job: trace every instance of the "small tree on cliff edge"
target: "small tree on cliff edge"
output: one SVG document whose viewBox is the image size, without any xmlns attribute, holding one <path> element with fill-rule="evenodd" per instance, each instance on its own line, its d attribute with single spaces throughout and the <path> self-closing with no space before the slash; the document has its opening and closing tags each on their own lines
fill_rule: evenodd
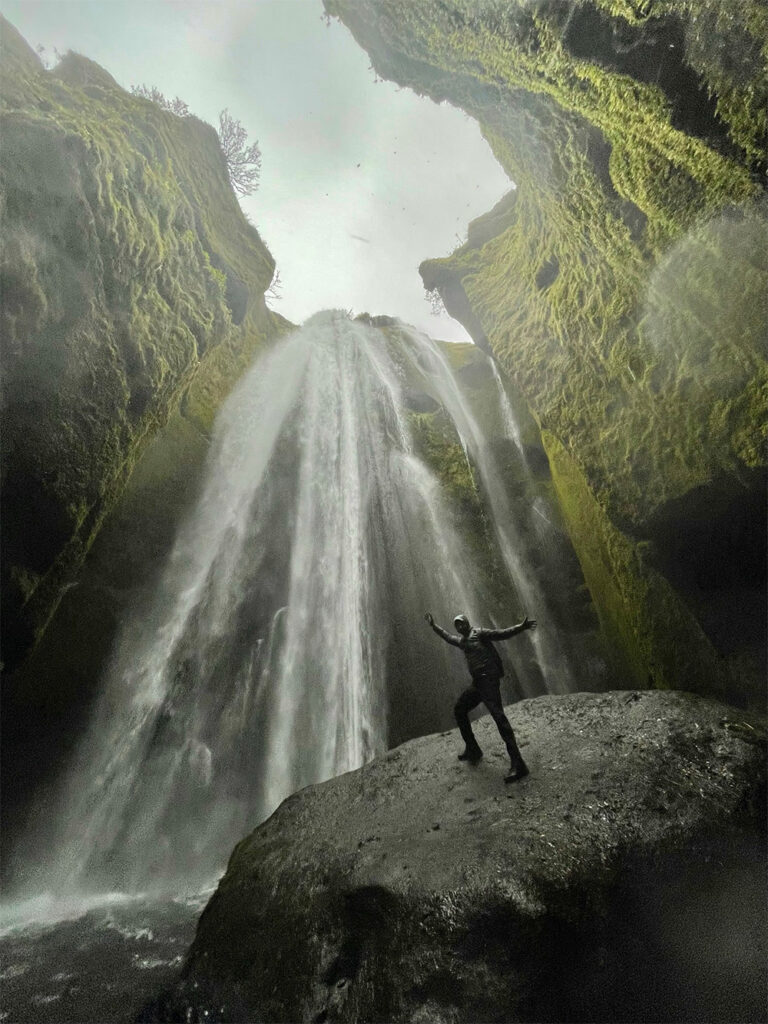
<svg viewBox="0 0 768 1024">
<path fill-rule="evenodd" d="M 218 134 L 222 150 L 226 160 L 230 181 L 234 189 L 242 196 L 252 195 L 258 187 L 261 165 L 261 153 L 257 142 L 248 145 L 247 133 L 240 122 L 231 116 L 226 108 L 220 112 Z M 143 84 L 138 86 L 132 85 L 131 92 L 135 95 L 151 101 L 173 114 L 180 117 L 190 116 L 189 106 L 177 96 L 172 101 L 154 86 L 150 88 Z"/>
<path fill-rule="evenodd" d="M 231 117 L 226 107 L 219 115 L 219 138 L 228 167 L 230 180 L 234 188 L 241 196 L 252 195 L 257 190 L 261 166 L 261 154 L 257 142 L 248 145 L 247 132 L 239 121 Z"/>
<path fill-rule="evenodd" d="M 131 85 L 131 90 L 132 94 L 152 101 L 166 110 L 180 117 L 185 117 L 190 115 L 190 111 L 188 105 L 182 100 L 178 96 L 173 99 L 166 97 L 160 90 L 155 87 L 148 87 L 144 84 L 137 86 Z"/>
</svg>

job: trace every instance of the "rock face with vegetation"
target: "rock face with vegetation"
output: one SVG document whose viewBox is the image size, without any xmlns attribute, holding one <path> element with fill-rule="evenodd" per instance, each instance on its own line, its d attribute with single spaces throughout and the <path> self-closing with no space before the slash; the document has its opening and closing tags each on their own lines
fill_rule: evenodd
<svg viewBox="0 0 768 1024">
<path fill-rule="evenodd" d="M 237 846 L 217 891 L 204 912 L 179 985 L 148 1010 L 145 1019 L 200 1021 L 564 1021 L 758 1020 L 762 1011 L 765 974 L 764 762 L 765 721 L 691 694 L 619 691 L 606 694 L 535 698 L 507 709 L 532 772 L 528 780 L 505 788 L 503 747 L 488 716 L 475 725 L 486 758 L 475 768 L 454 761 L 460 742 L 456 731 L 414 740 L 352 773 L 292 795 L 271 818 Z"/>
<path fill-rule="evenodd" d="M 215 130 L 193 117 L 178 117 L 121 89 L 105 71 L 81 56 L 69 55 L 48 72 L 12 26 L 3 21 L 1 102 L 3 255 L 2 260 L 2 537 L 3 715 L 4 843 L 12 841 L 33 790 L 53 777 L 82 731 L 124 610 L 156 582 L 182 516 L 196 497 L 215 413 L 232 386 L 260 350 L 291 325 L 265 307 L 264 294 L 275 272 L 272 257 L 237 205 Z"/>
<path fill-rule="evenodd" d="M 538 427 L 515 388 L 494 371 L 493 361 L 475 344 L 441 343 L 467 415 L 473 419 L 484 448 L 482 455 L 463 440 L 434 378 L 434 369 L 408 357 L 400 333 L 411 331 L 392 318 L 363 316 L 357 318 L 379 327 L 401 380 L 415 451 L 436 476 L 451 525 L 476 567 L 478 592 L 488 622 L 501 623 L 535 606 L 535 613 L 558 638 L 564 660 L 552 661 L 531 649 L 529 658 L 514 664 L 521 652 L 505 651 L 511 669 L 509 697 L 533 696 L 546 691 L 562 692 L 570 687 L 592 690 L 613 688 L 624 678 L 624 663 L 601 629 L 592 599 L 563 521 Z M 436 730 L 443 719 L 434 715 L 443 683 L 439 678 L 419 685 L 420 701 L 415 694 L 410 669 L 394 667 L 389 684 L 389 745 Z M 514 546 L 518 560 L 517 572 L 505 563 L 504 544 L 497 519 L 507 515 L 516 522 Z M 537 579 L 538 599 L 534 599 L 519 587 L 518 575 Z M 500 510 L 489 493 L 484 471 L 504 496 L 504 510 Z M 423 701 L 424 717 L 414 714 L 415 706 Z M 406 729 L 395 727 L 405 712 Z"/>
<path fill-rule="evenodd" d="M 511 2 L 454 0 L 325 0 L 326 10 L 344 21 L 368 52 L 378 73 L 439 101 L 448 100 L 472 115 L 517 188 L 469 228 L 467 241 L 449 257 L 424 262 L 421 277 L 515 381 L 538 421 L 569 530 L 606 632 L 624 650 L 631 677 L 640 685 L 685 686 L 735 699 L 760 701 L 765 677 L 765 449 L 768 395 L 764 347 L 768 294 L 765 176 L 768 13 L 760 0 L 646 0 L 543 0 Z"/>
<path fill-rule="evenodd" d="M 1 273 L 3 368 L 2 403 L 4 428 L 2 546 L 3 645 L 6 664 L 17 662 L 41 635 L 66 588 L 72 584 L 108 512 L 114 507 L 140 458 L 169 418 L 181 413 L 193 427 L 206 431 L 221 400 L 261 345 L 281 328 L 281 320 L 266 309 L 263 296 L 273 277 L 274 263 L 256 231 L 244 218 L 228 180 L 227 167 L 214 129 L 193 117 L 179 118 L 121 89 L 108 73 L 87 59 L 70 53 L 49 72 L 9 23 L 3 21 L 2 118 L 3 155 L 1 189 L 4 244 Z"/>
</svg>

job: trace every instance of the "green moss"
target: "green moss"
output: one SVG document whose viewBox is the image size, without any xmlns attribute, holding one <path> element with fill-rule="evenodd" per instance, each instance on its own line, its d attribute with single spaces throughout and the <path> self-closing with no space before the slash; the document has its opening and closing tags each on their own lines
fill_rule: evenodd
<svg viewBox="0 0 768 1024">
<path fill-rule="evenodd" d="M 752 470 L 766 465 L 767 379 L 765 352 L 768 281 L 764 184 L 768 95 L 768 10 L 762 0 L 576 0 L 572 3 L 453 0 L 325 0 L 327 10 L 341 17 L 368 52 L 378 73 L 441 101 L 448 99 L 474 117 L 516 189 L 470 229 L 467 242 L 447 257 L 422 263 L 421 275 L 480 344 L 490 346 L 550 439 L 547 450 L 560 461 L 558 493 L 606 631 L 624 652 L 633 678 L 665 685 L 719 687 L 722 673 L 682 599 L 650 565 L 638 537 L 658 536 L 705 493 L 751 493 Z M 654 53 L 642 66 L 628 54 Z"/>
<path fill-rule="evenodd" d="M 454 371 L 464 368 L 472 363 L 475 352 L 475 346 L 470 343 L 447 343 L 442 346 L 442 350 L 450 365 Z"/>
<path fill-rule="evenodd" d="M 247 222 L 232 191 L 215 130 L 193 118 L 181 119 L 123 91 L 103 69 L 76 55 L 68 55 L 53 72 L 46 72 L 12 27 L 4 23 L 4 58 L 0 88 L 0 128 L 3 138 L 2 180 L 4 249 L 2 259 L 4 365 L 3 384 L 5 518 L 3 524 L 6 564 L 25 568 L 36 583 L 25 601 L 26 628 L 40 635 L 64 585 L 72 577 L 145 448 L 204 370 L 200 420 L 209 427 L 217 405 L 265 341 L 279 333 L 282 321 L 267 310 L 262 296 L 272 280 L 274 263 L 254 228 Z M 34 506 L 39 512 L 34 539 L 22 514 L 12 510 Z M 5 601 L 7 630 L 18 630 L 16 599 Z"/>
<path fill-rule="evenodd" d="M 712 411 L 712 417 L 732 418 L 737 422 L 731 432 L 731 438 L 735 453 L 744 464 L 750 468 L 759 468 L 764 464 L 765 454 L 768 444 L 768 373 L 764 369 L 760 375 L 751 381 L 737 403 L 716 403 Z"/>
<path fill-rule="evenodd" d="M 768 279 L 765 259 L 765 211 L 748 161 L 674 125 L 672 106 L 658 85 L 639 82 L 602 60 L 578 59 L 568 50 L 562 4 L 440 3 L 327 0 L 326 8 L 342 17 L 370 53 L 379 72 L 441 100 L 447 96 L 477 118 L 498 159 L 518 186 L 514 198 L 490 215 L 495 233 L 482 224 L 451 257 L 422 264 L 422 277 L 450 302 L 449 289 L 465 294 L 473 334 L 486 339 L 540 421 L 576 454 L 588 481 L 615 522 L 637 529 L 671 499 L 724 473 L 739 473 L 742 453 L 755 460 L 754 428 L 736 414 L 757 411 L 744 395 L 754 395 L 764 372 L 763 328 Z M 605 0 L 604 11 L 655 32 L 673 17 L 683 18 L 686 38 L 704 45 L 699 26 L 704 18 L 687 3 L 617 4 Z M 707 52 L 712 66 L 735 32 L 760 40 L 758 4 L 745 0 L 717 24 Z M 753 51 L 733 79 L 743 97 L 766 92 Z M 729 407 L 711 420 L 713 395 Z"/>
<path fill-rule="evenodd" d="M 11 583 L 20 591 L 22 602 L 26 602 L 32 595 L 36 589 L 39 582 L 39 576 L 35 573 L 30 571 L 24 567 L 15 566 L 11 566 L 10 571 L 10 577 Z"/>
<path fill-rule="evenodd" d="M 481 508 L 475 483 L 465 454 L 445 413 L 441 410 L 435 413 L 413 414 L 409 416 L 414 443 L 419 453 L 433 470 L 454 502 L 458 503 L 467 515 L 481 515 Z"/>
</svg>

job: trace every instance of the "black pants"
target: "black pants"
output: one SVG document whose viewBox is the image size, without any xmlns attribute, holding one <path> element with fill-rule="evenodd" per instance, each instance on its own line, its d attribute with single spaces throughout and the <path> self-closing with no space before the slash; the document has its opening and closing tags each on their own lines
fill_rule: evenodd
<svg viewBox="0 0 768 1024">
<path fill-rule="evenodd" d="M 500 692 L 500 678 L 486 677 L 473 680 L 473 684 L 460 695 L 454 707 L 454 714 L 461 734 L 468 749 L 479 751 L 479 746 L 473 734 L 469 720 L 469 712 L 482 702 L 492 716 L 505 743 L 511 760 L 513 764 L 524 763 L 517 745 L 513 730 L 504 712 Z"/>
</svg>

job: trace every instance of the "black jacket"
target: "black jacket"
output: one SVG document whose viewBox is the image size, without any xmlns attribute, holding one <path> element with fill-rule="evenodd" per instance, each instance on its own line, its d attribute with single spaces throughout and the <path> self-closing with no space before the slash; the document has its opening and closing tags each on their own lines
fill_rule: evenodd
<svg viewBox="0 0 768 1024">
<path fill-rule="evenodd" d="M 432 629 L 447 642 L 460 648 L 464 653 L 472 679 L 483 678 L 500 678 L 505 674 L 501 658 L 491 641 L 510 638 L 521 631 L 520 626 L 517 625 L 503 629 L 488 629 L 472 628 L 467 636 L 450 634 L 434 623 Z"/>
</svg>

